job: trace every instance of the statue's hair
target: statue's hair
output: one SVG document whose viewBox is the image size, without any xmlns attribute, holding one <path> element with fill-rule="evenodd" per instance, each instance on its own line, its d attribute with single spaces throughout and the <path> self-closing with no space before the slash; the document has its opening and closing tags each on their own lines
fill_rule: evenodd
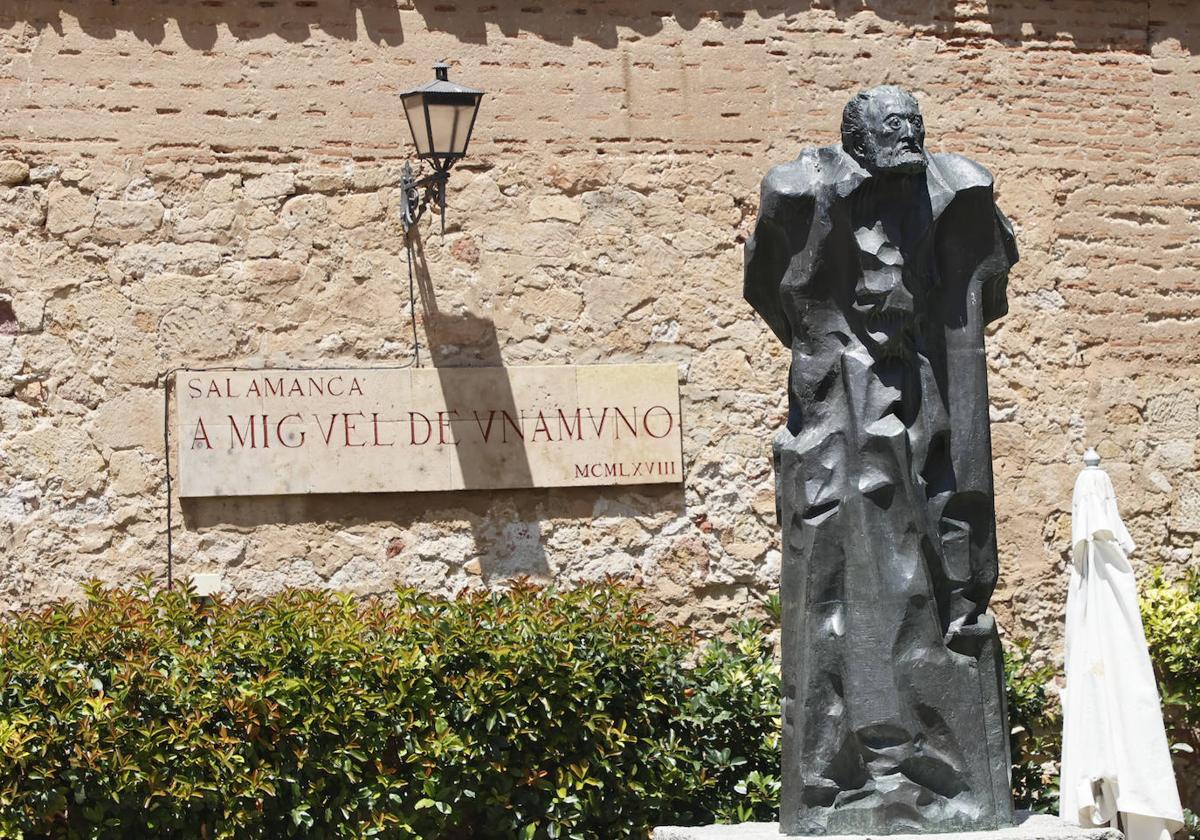
<svg viewBox="0 0 1200 840">
<path fill-rule="evenodd" d="M 896 94 L 916 104 L 915 98 L 908 92 L 894 85 L 882 85 L 858 92 L 846 105 L 843 111 L 841 127 L 842 146 L 846 152 L 853 155 L 862 144 L 866 134 L 865 113 L 867 104 L 876 97 L 884 93 Z"/>
</svg>

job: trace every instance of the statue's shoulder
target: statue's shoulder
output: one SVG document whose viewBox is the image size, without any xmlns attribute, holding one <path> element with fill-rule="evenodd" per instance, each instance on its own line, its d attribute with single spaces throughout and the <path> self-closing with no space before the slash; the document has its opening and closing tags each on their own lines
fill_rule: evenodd
<svg viewBox="0 0 1200 840">
<path fill-rule="evenodd" d="M 795 160 L 774 166 L 762 180 L 762 193 L 764 198 L 786 199 L 791 198 L 824 198 L 856 168 L 851 159 L 837 145 L 817 148 L 805 148 Z"/>
<path fill-rule="evenodd" d="M 993 177 L 989 170 L 979 163 L 956 153 L 935 153 L 930 156 L 941 178 L 955 191 L 979 187 L 991 188 L 993 184 Z"/>
</svg>

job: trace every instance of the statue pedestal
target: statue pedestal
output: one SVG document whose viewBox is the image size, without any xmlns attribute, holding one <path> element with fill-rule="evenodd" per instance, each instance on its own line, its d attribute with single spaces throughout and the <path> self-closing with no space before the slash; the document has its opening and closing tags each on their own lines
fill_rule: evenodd
<svg viewBox="0 0 1200 840">
<path fill-rule="evenodd" d="M 995 840 L 1123 840 L 1122 832 L 1112 828 L 1100 828 L 1088 829 L 1066 823 L 1051 815 L 1020 812 L 1017 816 L 1017 825 L 997 830 L 938 834 L 900 834 L 886 836 L 888 840 Z M 779 840 L 786 835 L 780 835 L 778 823 L 743 823 L 727 825 L 714 825 L 695 827 L 659 827 L 654 830 L 653 840 Z M 827 835 L 821 840 L 868 840 L 867 836 Z M 871 840 L 884 840 L 884 835 L 873 835 Z"/>
</svg>

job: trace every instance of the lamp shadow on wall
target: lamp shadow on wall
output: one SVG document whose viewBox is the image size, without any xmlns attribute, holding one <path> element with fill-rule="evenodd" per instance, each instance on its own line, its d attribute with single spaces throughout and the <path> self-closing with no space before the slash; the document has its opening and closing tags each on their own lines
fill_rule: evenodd
<svg viewBox="0 0 1200 840">
<path fill-rule="evenodd" d="M 543 520 L 550 514 L 563 521 L 592 521 L 601 509 L 608 515 L 635 517 L 668 511 L 680 518 L 686 514 L 682 484 L 652 484 L 615 487 L 593 486 L 467 491 L 462 494 L 481 512 L 470 520 L 485 580 L 521 574 L 549 577 L 553 574 L 543 546 Z M 504 409 L 515 417 L 520 410 L 507 376 L 497 327 L 493 319 L 469 312 L 442 311 L 425 256 L 422 238 L 414 237 L 413 264 L 422 310 L 422 321 L 433 365 L 440 374 L 461 367 L 485 367 L 496 371 L 495 390 L 488 395 L 488 408 Z M 475 448 L 469 457 L 461 457 L 464 484 L 469 488 L 491 487 L 494 470 L 502 468 L 515 484 L 528 483 L 533 475 L 523 447 L 517 450 L 521 459 L 500 465 L 495 462 L 495 450 Z M 442 380 L 444 397 L 450 402 L 455 380 L 446 375 Z M 614 491 L 619 492 L 619 501 L 613 501 Z"/>
<path fill-rule="evenodd" d="M 511 484 L 529 483 L 532 473 L 522 447 L 509 447 L 503 463 L 496 462 L 496 453 L 480 446 L 460 455 L 464 490 L 451 492 L 292 495 L 251 497 L 201 497 L 180 499 L 185 527 L 194 532 L 210 530 L 249 533 L 277 526 L 322 525 L 328 530 L 374 526 L 381 531 L 377 557 L 401 555 L 422 538 L 422 524 L 440 523 L 439 531 L 448 533 L 469 525 L 474 544 L 473 555 L 484 583 L 522 576 L 548 581 L 555 577 L 544 544 L 549 532 L 543 523 L 550 517 L 565 523 L 592 521 L 602 510 L 604 517 L 635 518 L 669 512 L 677 518 L 686 515 L 682 485 L 670 484 L 614 487 L 596 486 L 553 488 L 493 489 L 496 470 L 502 470 Z M 486 400 L 487 408 L 519 417 L 519 409 L 506 374 L 497 327 L 492 319 L 475 313 L 442 311 L 419 238 L 414 240 L 413 265 L 427 345 L 421 354 L 439 373 L 448 405 L 456 399 L 483 398 L 478 395 L 453 395 L 456 383 L 442 372 L 465 367 L 485 367 L 497 371 Z M 580 543 L 572 567 L 586 565 L 588 545 Z M 310 555 L 321 549 L 309 546 Z M 312 531 L 304 536 L 312 543 Z"/>
<path fill-rule="evenodd" d="M 463 484 L 467 490 L 491 490 L 477 495 L 487 504 L 487 515 L 470 517 L 476 552 L 484 579 L 527 575 L 540 578 L 551 578 L 551 569 L 543 546 L 539 492 L 520 489 L 495 492 L 495 485 L 500 475 L 509 486 L 530 487 L 533 476 L 524 446 L 498 448 L 482 443 L 457 451 Z M 503 361 L 495 321 L 471 312 L 445 313 L 439 307 L 436 292 L 425 257 L 424 242 L 417 227 L 412 234 L 410 257 L 418 288 L 428 351 L 439 377 L 446 406 L 483 407 L 517 419 L 521 416 Z M 461 385 L 446 372 L 468 366 L 493 369 L 486 394 L 458 394 Z M 474 422 L 463 410 L 458 423 Z M 466 435 L 455 433 L 455 440 L 465 441 Z"/>
</svg>

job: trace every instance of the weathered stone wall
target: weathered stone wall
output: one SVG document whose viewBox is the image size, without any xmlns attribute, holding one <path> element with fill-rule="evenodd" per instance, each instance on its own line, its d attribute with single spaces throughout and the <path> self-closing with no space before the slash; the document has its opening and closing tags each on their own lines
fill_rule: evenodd
<svg viewBox="0 0 1200 840">
<path fill-rule="evenodd" d="M 524 572 L 567 582 L 611 573 L 641 582 L 664 604 L 663 615 L 711 628 L 756 608 L 776 586 L 779 558 L 767 446 L 783 418 L 787 355 L 740 300 L 742 251 L 764 170 L 808 145 L 834 141 L 842 104 L 855 89 L 890 80 L 919 93 L 933 149 L 963 152 L 991 167 L 1023 252 L 1010 284 L 1011 312 L 989 338 L 1002 575 L 997 604 L 1007 631 L 1055 645 L 1060 621 L 1071 487 L 1085 443 L 1101 449 L 1145 563 L 1193 564 L 1200 535 L 1200 479 L 1197 475 L 1200 202 L 1195 188 L 1200 12 L 1189 0 L 1022 0 L 667 3 L 659 10 L 639 0 L 556 3 L 356 0 L 27 2 L 0 7 L 0 604 L 11 607 L 75 593 L 89 575 L 120 583 L 166 571 L 162 373 L 177 366 L 402 363 L 412 355 L 411 317 L 436 365 L 676 361 L 684 396 L 686 483 L 682 488 L 246 499 L 174 503 L 176 575 L 218 570 L 239 594 L 294 584 L 376 592 L 401 581 L 446 592 Z M 451 58 L 453 78 L 488 90 L 470 157 L 453 173 L 447 235 L 422 227 L 416 312 L 410 310 L 396 186 L 409 141 L 396 93 L 428 79 L 431 62 Z"/>
</svg>

